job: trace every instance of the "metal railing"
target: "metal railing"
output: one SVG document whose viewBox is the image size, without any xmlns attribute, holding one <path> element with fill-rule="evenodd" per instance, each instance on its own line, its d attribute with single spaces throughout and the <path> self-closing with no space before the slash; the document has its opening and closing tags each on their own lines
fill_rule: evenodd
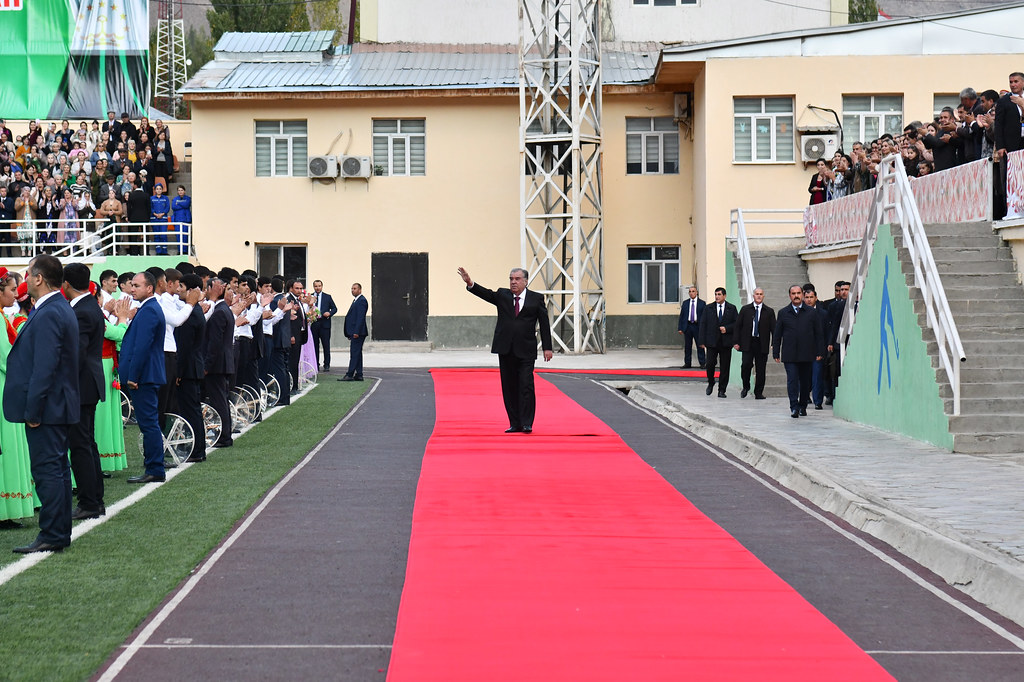
<svg viewBox="0 0 1024 682">
<path fill-rule="evenodd" d="M 927 323 L 935 335 L 941 367 L 945 373 L 953 394 L 953 415 L 960 415 L 960 365 L 966 358 L 962 343 L 946 297 L 911 186 L 900 156 L 890 155 L 882 160 L 868 218 L 867 228 L 864 233 L 847 303 L 840 326 L 837 341 L 840 348 L 840 363 L 845 361 L 847 341 L 854 324 L 859 300 L 865 284 L 878 227 L 888 216 L 901 226 L 905 246 L 909 253 L 914 271 L 914 285 L 920 289 L 925 305 Z"/>
<path fill-rule="evenodd" d="M 747 224 L 801 225 L 802 219 L 802 209 L 749 209 L 735 208 L 730 211 L 730 233 L 729 238 L 736 240 L 736 253 L 740 262 L 739 285 L 748 302 L 753 302 L 753 290 L 757 287 L 750 252 L 749 239 L 746 229 Z M 755 217 L 765 215 L 774 216 L 792 213 L 793 218 Z"/>
<path fill-rule="evenodd" d="M 48 253 L 60 258 L 84 258 L 120 255 L 188 255 L 194 253 L 191 240 L 192 232 L 190 223 L 146 222 L 126 222 L 106 224 L 103 219 L 88 219 L 26 220 L 0 221 L 0 258 L 30 258 L 43 253 Z"/>
</svg>

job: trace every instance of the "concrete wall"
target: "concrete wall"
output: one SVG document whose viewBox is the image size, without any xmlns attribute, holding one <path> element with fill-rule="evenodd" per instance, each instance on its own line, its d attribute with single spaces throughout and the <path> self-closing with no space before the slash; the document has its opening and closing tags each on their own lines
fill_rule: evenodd
<svg viewBox="0 0 1024 682">
<path fill-rule="evenodd" d="M 897 254 L 889 225 L 882 225 L 879 229 L 865 288 L 861 298 L 834 405 L 834 413 L 839 417 L 929 442 L 952 450 L 953 443 L 938 386 L 936 372 L 932 367 Z M 891 318 L 883 306 L 885 291 L 891 306 Z"/>
</svg>

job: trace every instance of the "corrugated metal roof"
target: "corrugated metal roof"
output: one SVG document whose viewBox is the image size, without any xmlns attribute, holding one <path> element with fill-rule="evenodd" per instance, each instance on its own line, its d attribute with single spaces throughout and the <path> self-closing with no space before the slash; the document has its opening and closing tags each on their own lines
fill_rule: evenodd
<svg viewBox="0 0 1024 682">
<path fill-rule="evenodd" d="M 240 32 L 224 33 L 214 48 L 214 53 L 239 53 L 243 54 L 268 53 L 322 52 L 330 47 L 334 36 L 334 31 L 317 31 L 313 32 L 248 33 Z"/>
<path fill-rule="evenodd" d="M 316 90 L 487 88 L 505 88 L 518 86 L 518 55 L 498 52 L 476 53 L 430 52 L 357 52 L 350 55 L 329 56 L 317 63 L 258 61 L 229 62 L 219 59 L 204 66 L 184 88 L 183 92 L 270 90 Z M 655 50 L 642 53 L 605 51 L 602 58 L 604 84 L 642 84 L 650 82 L 659 56 Z M 225 66 L 232 68 L 224 75 Z"/>
</svg>

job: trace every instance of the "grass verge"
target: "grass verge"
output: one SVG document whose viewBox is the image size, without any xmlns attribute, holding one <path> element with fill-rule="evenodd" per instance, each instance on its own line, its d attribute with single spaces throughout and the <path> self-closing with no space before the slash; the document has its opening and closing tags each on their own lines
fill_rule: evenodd
<svg viewBox="0 0 1024 682">
<path fill-rule="evenodd" d="M 179 585 L 225 536 L 237 521 L 278 481 L 316 445 L 370 387 L 368 383 L 343 383 L 327 380 L 303 398 L 235 440 L 234 448 L 213 451 L 206 462 L 194 465 L 150 495 L 77 540 L 64 553 L 51 556 L 0 587 L 0 678 L 7 680 L 80 680 L 88 678 L 166 596 Z M 134 435 L 128 438 L 131 467 L 108 481 L 107 505 L 130 492 L 124 478 L 140 469 L 139 455 L 132 456 Z M 35 536 L 36 527 L 3 534 L 12 547 Z"/>
</svg>

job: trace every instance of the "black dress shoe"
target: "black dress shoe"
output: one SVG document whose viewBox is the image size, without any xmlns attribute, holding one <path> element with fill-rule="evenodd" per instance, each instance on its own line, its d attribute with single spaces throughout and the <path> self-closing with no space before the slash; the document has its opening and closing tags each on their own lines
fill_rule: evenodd
<svg viewBox="0 0 1024 682">
<path fill-rule="evenodd" d="M 710 396 L 712 394 L 714 386 L 713 384 L 709 384 L 706 390 L 706 395 Z"/>
<path fill-rule="evenodd" d="M 721 398 L 726 398 L 727 396 L 725 391 L 719 391 L 718 393 L 718 397 Z"/>
<path fill-rule="evenodd" d="M 767 398 L 763 395 L 755 395 L 755 399 L 758 400 L 764 400 Z"/>
<path fill-rule="evenodd" d="M 355 376 L 353 380 L 356 381 L 362 381 L 364 380 L 362 375 L 357 375 L 359 376 Z"/>
<path fill-rule="evenodd" d="M 799 416 L 799 411 L 795 409 L 791 411 L 791 417 L 794 418 L 798 418 Z"/>
<path fill-rule="evenodd" d="M 826 397 L 828 398 L 825 398 L 824 404 L 829 406 L 833 405 L 833 400 L 834 399 Z"/>
<path fill-rule="evenodd" d="M 94 518 L 98 518 L 102 515 L 100 510 L 87 510 L 76 506 L 71 515 L 72 520 L 81 520 Z"/>
<path fill-rule="evenodd" d="M 218 442 L 213 445 L 214 448 L 222 448 L 233 447 L 233 441 L 228 441 L 230 442 Z"/>
<path fill-rule="evenodd" d="M 802 416 L 807 416 L 807 413 L 806 406 L 799 408 L 799 415 Z"/>
<path fill-rule="evenodd" d="M 59 545 L 46 543 L 37 539 L 29 545 L 13 548 L 13 553 L 28 554 L 38 552 L 61 552 L 66 547 L 63 545 Z"/>
<path fill-rule="evenodd" d="M 506 428 L 505 433 L 518 433 L 523 431 L 523 429 L 516 427 L 511 427 L 507 429 Z"/>
<path fill-rule="evenodd" d="M 24 528 L 24 524 L 18 521 L 14 520 L 2 520 L 0 523 L 0 530 L 11 530 Z"/>
<path fill-rule="evenodd" d="M 820 404 L 815 404 L 815 410 L 822 410 L 823 408 L 824 407 Z"/>
<path fill-rule="evenodd" d="M 186 458 L 185 462 L 190 463 L 194 463 L 203 462 L 207 459 L 205 455 L 201 456 L 191 456 Z"/>
<path fill-rule="evenodd" d="M 338 381 L 354 381 L 355 379 L 350 376 L 346 375 L 338 379 Z"/>
<path fill-rule="evenodd" d="M 746 397 L 748 395 L 749 391 L 749 390 L 745 388 L 741 390 L 741 394 L 740 395 L 741 399 Z"/>
<path fill-rule="evenodd" d="M 682 369 L 691 369 L 691 364 L 686 364 L 682 366 Z"/>
<path fill-rule="evenodd" d="M 523 427 L 522 432 L 525 433 L 532 433 L 532 427 Z"/>
<path fill-rule="evenodd" d="M 164 482 L 166 477 L 159 477 L 148 474 L 144 474 L 139 476 L 130 477 L 127 479 L 127 483 L 132 484 L 138 484 L 156 482 Z"/>
<path fill-rule="evenodd" d="M 112 478 L 112 474 L 108 472 L 102 472 L 102 476 L 104 479 L 108 479 Z"/>
</svg>

